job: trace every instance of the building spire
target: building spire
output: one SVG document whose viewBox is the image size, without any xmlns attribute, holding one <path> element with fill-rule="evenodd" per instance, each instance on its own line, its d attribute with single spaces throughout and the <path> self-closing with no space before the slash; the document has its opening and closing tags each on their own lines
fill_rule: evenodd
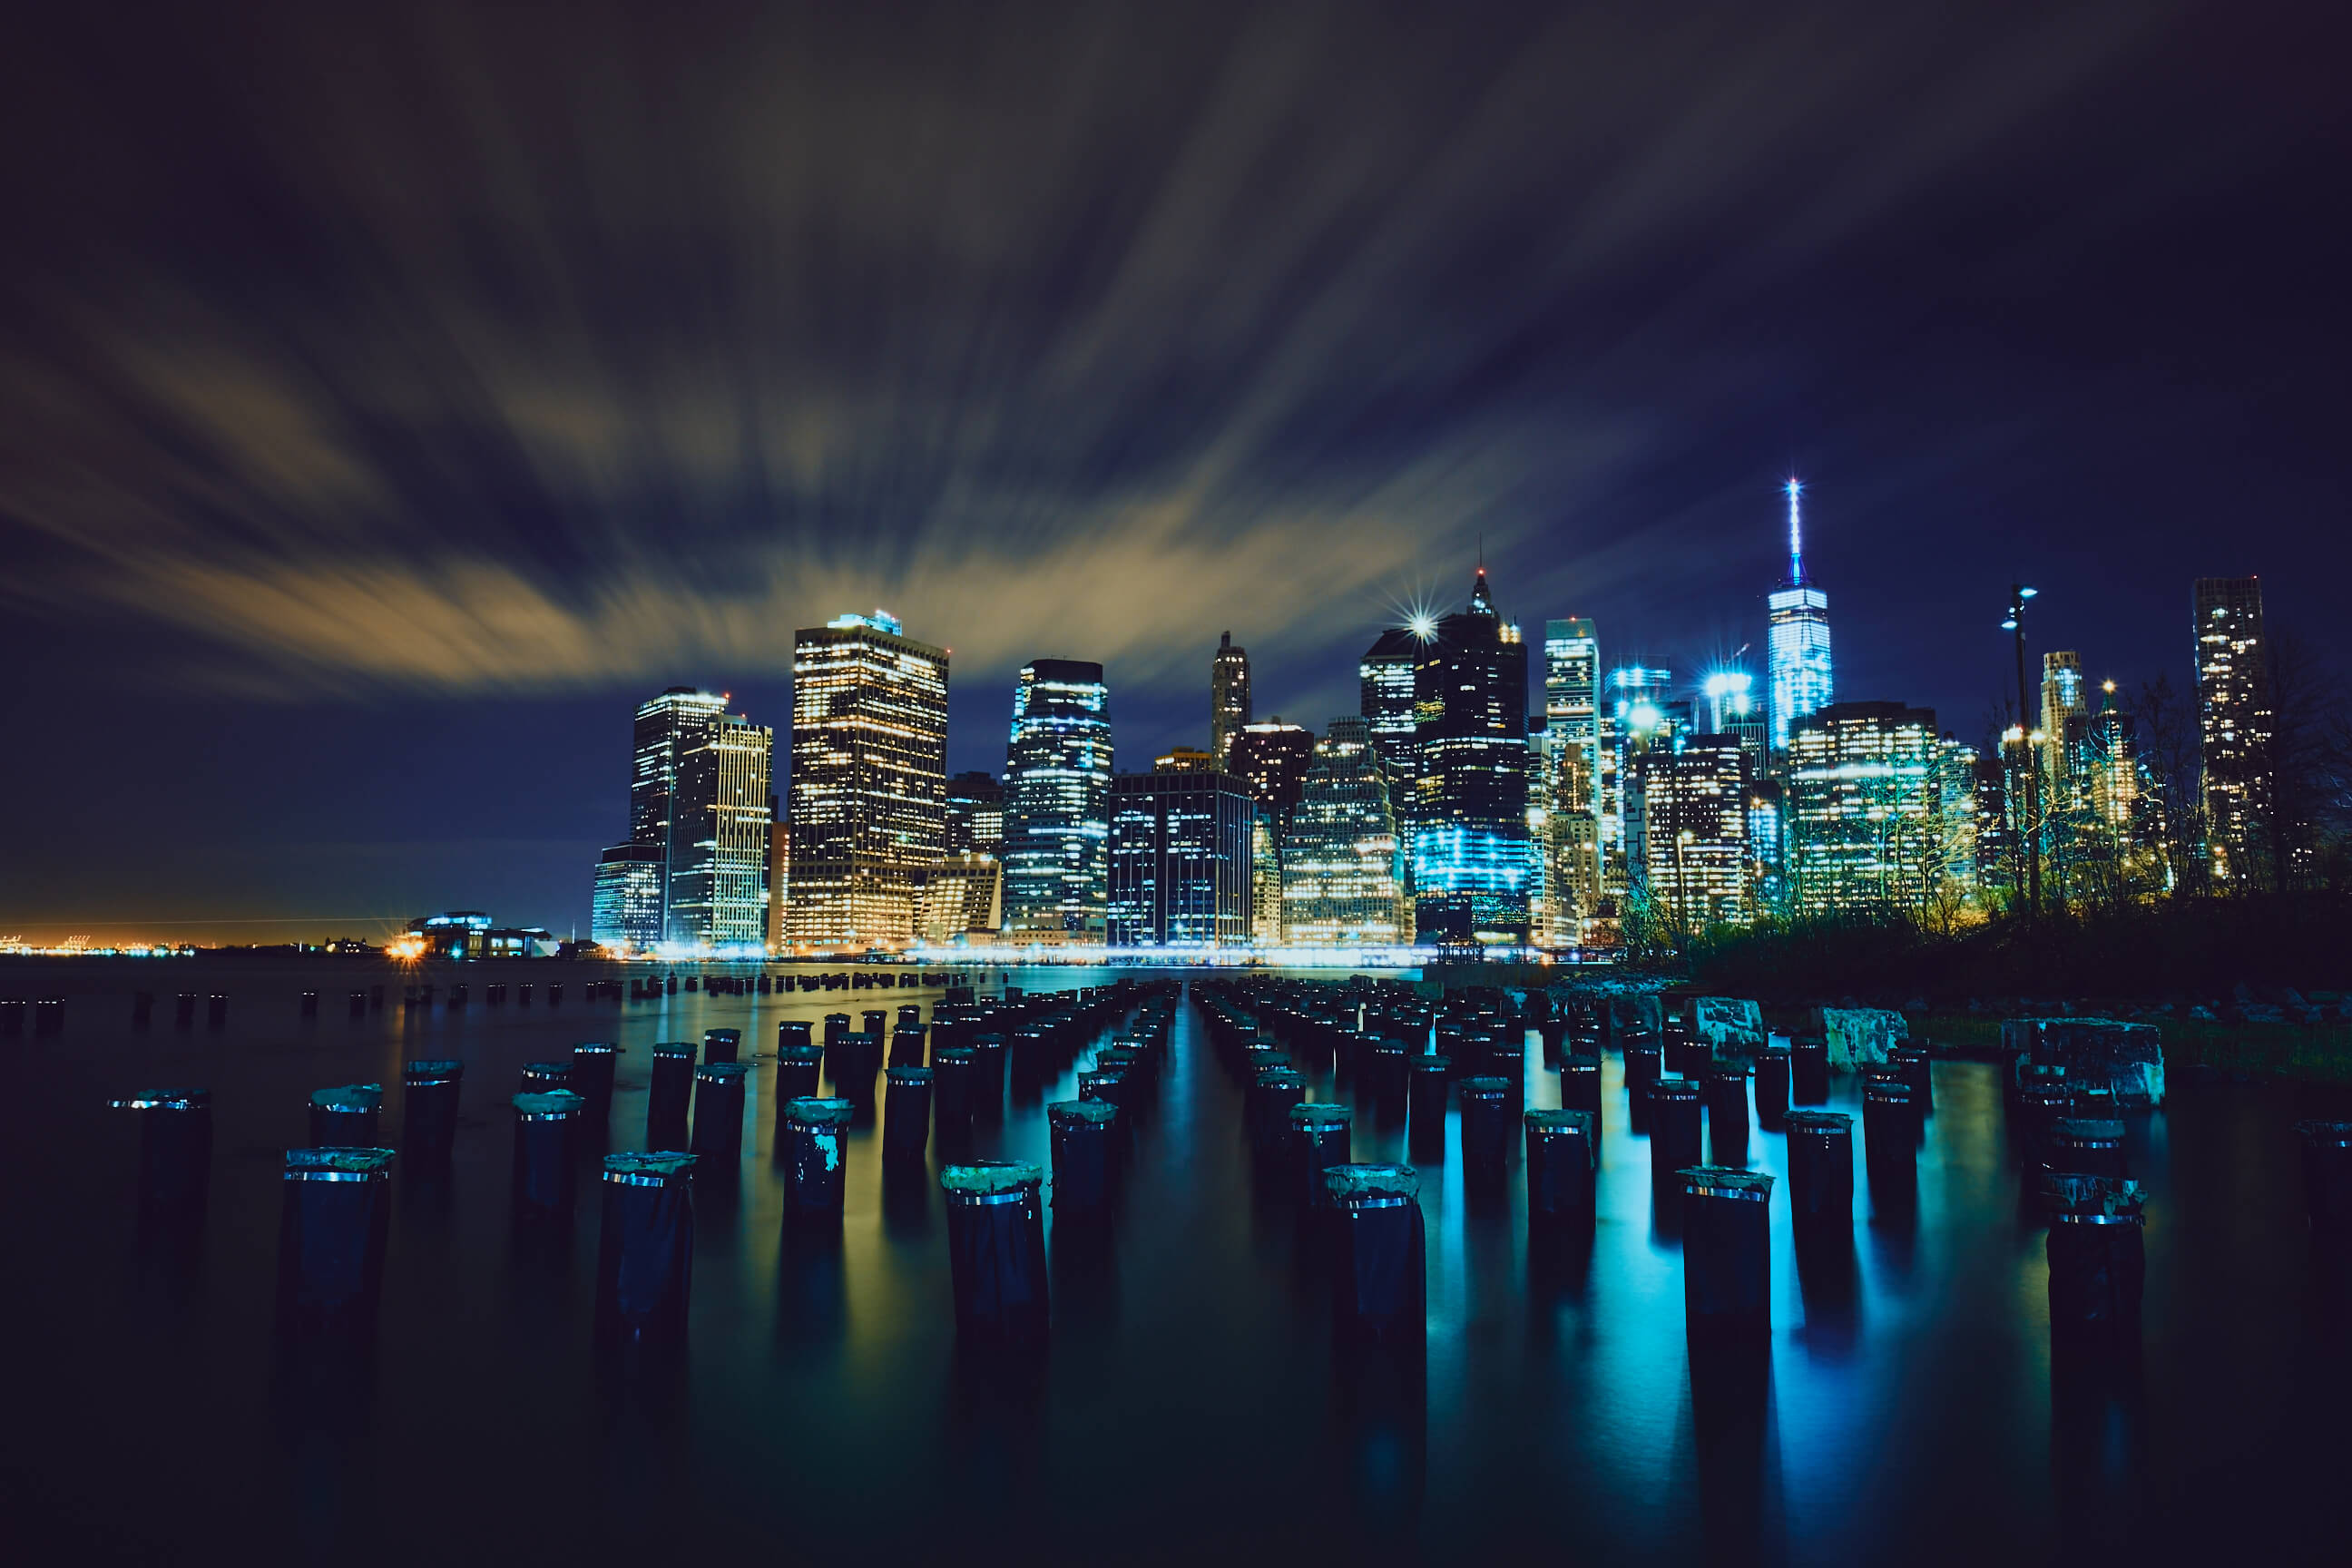
<svg viewBox="0 0 2352 1568">
<path fill-rule="evenodd" d="M 1801 586 L 1805 581 L 1802 561 L 1801 519 L 1801 499 L 1804 487 L 1801 480 L 1792 476 L 1784 482 L 1784 492 L 1788 500 L 1790 564 L 1790 583 L 1791 586 Z"/>
</svg>

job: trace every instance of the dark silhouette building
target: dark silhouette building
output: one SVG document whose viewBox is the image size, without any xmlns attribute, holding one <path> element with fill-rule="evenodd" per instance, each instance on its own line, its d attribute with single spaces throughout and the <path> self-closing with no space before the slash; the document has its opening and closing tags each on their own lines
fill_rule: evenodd
<svg viewBox="0 0 2352 1568">
<path fill-rule="evenodd" d="M 1409 805 L 1417 942 L 1454 946 L 1524 945 L 1529 937 L 1529 900 L 1534 868 L 1528 816 L 1527 744 L 1528 654 L 1518 629 L 1495 609 L 1482 566 L 1467 608 L 1436 622 L 1414 668 L 1416 770 Z"/>
</svg>

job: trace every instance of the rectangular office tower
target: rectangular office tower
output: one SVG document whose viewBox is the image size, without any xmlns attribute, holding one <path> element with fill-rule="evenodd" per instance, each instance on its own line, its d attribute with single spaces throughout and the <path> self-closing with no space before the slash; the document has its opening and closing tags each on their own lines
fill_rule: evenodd
<svg viewBox="0 0 2352 1568">
<path fill-rule="evenodd" d="M 592 915 L 592 938 L 601 943 L 643 950 L 662 943 L 718 947 L 762 946 L 768 938 L 769 834 L 768 783 L 772 758 L 772 731 L 725 711 L 726 696 L 678 686 L 640 705 L 634 724 L 629 840 L 601 856 Z"/>
<path fill-rule="evenodd" d="M 1009 941 L 1093 944 L 1106 940 L 1108 822 L 1113 760 L 1107 689 L 1099 663 L 1039 658 L 1024 667 L 1017 676 L 1004 783 L 1004 921 Z"/>
<path fill-rule="evenodd" d="M 908 637 L 897 619 L 878 610 L 868 616 L 850 614 L 795 634 L 793 723 L 788 813 L 792 856 L 786 939 L 795 947 L 823 952 L 903 947 L 914 937 L 918 880 L 943 857 L 946 823 L 946 738 L 949 657 L 944 650 Z"/>
<path fill-rule="evenodd" d="M 1493 605 L 1482 567 L 1466 610 L 1438 621 L 1414 668 L 1417 770 L 1409 812 L 1415 904 L 1415 942 L 1447 946 L 1522 946 L 1529 941 L 1529 897 L 1534 868 L 1527 808 L 1527 651 L 1517 626 L 1505 622 Z"/>
<path fill-rule="evenodd" d="M 1392 803 L 1362 719 L 1335 718 L 1315 750 L 1314 763 L 1288 820 L 1280 853 L 1282 939 L 1286 945 L 1326 948 L 1391 947 L 1402 943 L 1406 931 L 1400 918 L 1402 856 Z"/>
<path fill-rule="evenodd" d="M 718 950 L 765 950 L 768 931 L 772 731 L 739 715 L 720 713 L 695 742 L 679 752 L 672 812 L 666 938 L 668 942 Z"/>
<path fill-rule="evenodd" d="M 1213 947 L 1245 945 L 1251 938 L 1253 797 L 1247 782 L 1220 771 L 1165 770 L 1116 776 L 1111 782 L 1108 856 L 1108 942 L 1114 947 Z"/>
<path fill-rule="evenodd" d="M 2194 599 L 2202 795 L 2210 872 L 2216 888 L 2260 886 L 2265 859 L 2264 827 L 2271 794 L 2270 752 L 2273 721 L 2269 689 L 2263 600 L 2258 577 L 2196 579 Z"/>
<path fill-rule="evenodd" d="M 1747 751 L 1737 734 L 1687 735 L 1677 748 L 1642 752 L 1632 758 L 1629 795 L 1640 803 L 1633 815 L 1641 824 L 1644 841 L 1638 860 L 1650 918 L 1684 936 L 1720 924 L 1742 925 L 1752 918 L 1749 774 Z"/>
<path fill-rule="evenodd" d="M 1580 921 L 1597 915 L 1602 885 L 1601 836 L 1602 779 L 1600 753 L 1598 643 L 1593 622 L 1587 617 L 1548 620 L 1545 641 L 1545 716 L 1541 800 L 1547 809 L 1545 850 L 1549 860 L 1551 928 L 1546 934 L 1547 945 L 1570 946 L 1578 939 Z"/>
<path fill-rule="evenodd" d="M 1853 701 L 1831 704 L 1809 716 L 1791 734 L 1784 782 L 1788 834 L 1787 869 L 1794 908 L 1803 914 L 1918 910 L 1974 882 L 1978 839 L 1972 752 L 1938 736 L 1933 710 L 1911 709 L 1898 702 Z"/>
</svg>

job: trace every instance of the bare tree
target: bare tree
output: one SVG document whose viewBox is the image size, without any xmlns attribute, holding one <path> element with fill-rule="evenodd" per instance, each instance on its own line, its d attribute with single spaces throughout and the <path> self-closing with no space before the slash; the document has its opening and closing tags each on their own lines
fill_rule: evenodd
<svg viewBox="0 0 2352 1568">
<path fill-rule="evenodd" d="M 2176 889 L 2186 896 L 2201 896 L 2211 891 L 2210 863 L 2206 855 L 2207 818 L 2202 790 L 2200 731 L 2193 700 L 2171 683 L 2168 674 L 2160 673 L 2140 685 L 2131 707 L 2149 789 L 2156 798 Z"/>
</svg>

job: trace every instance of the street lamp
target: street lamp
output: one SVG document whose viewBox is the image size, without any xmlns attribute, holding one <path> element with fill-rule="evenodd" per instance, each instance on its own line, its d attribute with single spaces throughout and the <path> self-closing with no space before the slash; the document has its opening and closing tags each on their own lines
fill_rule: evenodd
<svg viewBox="0 0 2352 1568">
<path fill-rule="evenodd" d="M 2025 771 L 2025 807 L 2020 822 L 2026 843 L 2029 879 L 2028 915 L 2038 916 L 2041 889 L 2038 812 L 2038 763 L 2032 742 L 2037 736 L 2028 739 L 2021 754 Z M 2036 596 L 2037 589 L 2021 584 L 2012 585 L 2012 601 L 2001 628 L 2013 633 L 2019 699 L 2019 728 L 2025 729 L 2029 721 L 2027 670 L 2023 623 L 2026 603 Z"/>
</svg>

